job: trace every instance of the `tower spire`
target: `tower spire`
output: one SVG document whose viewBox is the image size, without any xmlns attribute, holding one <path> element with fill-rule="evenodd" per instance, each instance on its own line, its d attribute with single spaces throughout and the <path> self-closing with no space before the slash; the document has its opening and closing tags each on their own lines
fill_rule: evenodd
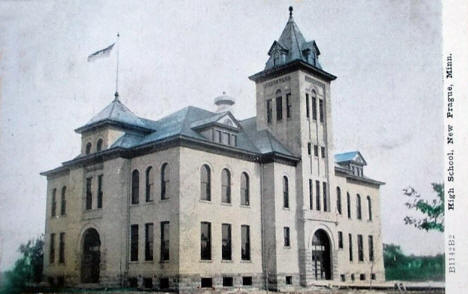
<svg viewBox="0 0 468 294">
<path fill-rule="evenodd" d="M 115 89 L 116 87 L 115 94 L 115 100 L 118 100 L 119 98 L 118 89 L 118 85 L 119 67 L 119 39 L 120 35 L 121 34 L 117 33 L 117 41 L 116 39 L 117 46 L 116 63 L 116 84 Z"/>
<path fill-rule="evenodd" d="M 293 12 L 293 7 L 291 6 L 289 6 L 289 17 L 292 18 Z"/>
</svg>

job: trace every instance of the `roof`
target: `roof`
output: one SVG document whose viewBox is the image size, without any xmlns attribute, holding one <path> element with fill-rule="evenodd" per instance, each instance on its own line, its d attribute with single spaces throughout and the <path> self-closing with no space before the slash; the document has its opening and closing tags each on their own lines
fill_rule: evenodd
<svg viewBox="0 0 468 294">
<path fill-rule="evenodd" d="M 340 163 L 353 162 L 358 163 L 363 165 L 367 165 L 367 163 L 362 155 L 359 151 L 350 151 L 352 152 L 348 152 L 336 154 L 334 156 L 336 164 L 337 163 L 342 164 Z"/>
</svg>

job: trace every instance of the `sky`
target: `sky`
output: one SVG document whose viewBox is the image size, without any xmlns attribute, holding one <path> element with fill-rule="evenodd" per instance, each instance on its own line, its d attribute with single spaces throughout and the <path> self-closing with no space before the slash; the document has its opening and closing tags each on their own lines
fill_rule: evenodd
<svg viewBox="0 0 468 294">
<path fill-rule="evenodd" d="M 387 183 L 381 189 L 382 241 L 400 245 L 405 253 L 429 255 L 443 252 L 443 234 L 423 232 L 404 224 L 403 218 L 410 213 L 406 207 L 402 189 L 411 185 L 427 199 L 436 197 L 430 183 L 443 181 L 443 123 L 441 27 L 441 4 L 437 1 L 337 1 L 99 1 L 0 1 L 0 271 L 10 268 L 18 256 L 17 248 L 24 242 L 43 233 L 45 225 L 46 178 L 38 174 L 55 167 L 79 154 L 81 141 L 74 131 L 112 101 L 115 88 L 115 51 L 109 58 L 87 63 L 88 55 L 113 43 L 120 32 L 120 51 L 119 92 L 123 103 L 139 116 L 157 119 L 189 105 L 214 110 L 213 99 L 224 91 L 237 100 L 233 113 L 239 119 L 255 116 L 255 85 L 247 77 L 264 69 L 270 45 L 278 39 L 288 19 L 290 5 L 294 6 L 294 18 L 306 40 L 315 40 L 321 52 L 320 59 L 323 69 L 337 76 L 331 87 L 334 141 L 336 152 L 359 150 L 367 161 L 365 175 Z"/>
</svg>

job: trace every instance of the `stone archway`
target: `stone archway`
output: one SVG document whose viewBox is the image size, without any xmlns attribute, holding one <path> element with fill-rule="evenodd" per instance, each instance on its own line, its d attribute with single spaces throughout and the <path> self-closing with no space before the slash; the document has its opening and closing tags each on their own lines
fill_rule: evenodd
<svg viewBox="0 0 468 294">
<path fill-rule="evenodd" d="M 93 228 L 89 228 L 84 232 L 82 242 L 81 268 L 81 283 L 99 283 L 100 267 L 100 260 L 101 256 L 100 251 L 101 241 L 98 232 Z"/>
<path fill-rule="evenodd" d="M 332 280 L 331 248 L 331 244 L 330 239 L 327 233 L 322 229 L 318 229 L 314 234 L 312 241 L 312 271 L 313 279 L 318 280 Z"/>
</svg>

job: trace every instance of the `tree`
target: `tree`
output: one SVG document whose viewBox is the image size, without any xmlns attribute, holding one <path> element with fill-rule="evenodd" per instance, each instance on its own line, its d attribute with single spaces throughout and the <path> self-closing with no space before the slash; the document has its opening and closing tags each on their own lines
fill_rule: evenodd
<svg viewBox="0 0 468 294">
<path fill-rule="evenodd" d="M 418 217 L 406 216 L 404 219 L 406 225 L 412 225 L 419 229 L 429 231 L 433 230 L 434 231 L 444 232 L 444 185 L 439 183 L 432 183 L 432 187 L 438 196 L 430 202 L 420 198 L 421 196 L 414 188 L 410 187 L 403 189 L 405 197 L 406 195 L 410 199 L 404 204 L 409 208 L 419 212 L 424 216 Z"/>
<path fill-rule="evenodd" d="M 5 272 L 3 283 L 0 289 L 0 293 L 21 293 L 26 288 L 28 284 L 34 283 L 38 283 L 41 281 L 43 269 L 43 253 L 44 237 L 42 234 L 39 238 L 30 240 L 25 244 L 20 245 L 18 251 L 23 255 L 16 261 L 12 270 Z"/>
</svg>

